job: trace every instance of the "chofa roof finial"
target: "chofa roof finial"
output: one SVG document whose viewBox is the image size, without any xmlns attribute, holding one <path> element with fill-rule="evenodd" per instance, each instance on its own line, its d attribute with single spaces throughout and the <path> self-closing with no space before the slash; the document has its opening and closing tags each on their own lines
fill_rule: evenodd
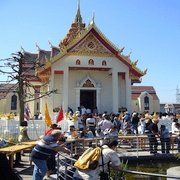
<svg viewBox="0 0 180 180">
<path fill-rule="evenodd" d="M 38 50 L 39 51 L 40 51 L 40 47 L 37 45 L 37 41 L 35 44 Z"/>
</svg>

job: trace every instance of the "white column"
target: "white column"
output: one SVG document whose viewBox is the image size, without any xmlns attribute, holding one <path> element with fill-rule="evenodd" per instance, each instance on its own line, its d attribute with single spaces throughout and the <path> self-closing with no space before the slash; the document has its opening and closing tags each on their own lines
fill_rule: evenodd
<svg viewBox="0 0 180 180">
<path fill-rule="evenodd" d="M 97 89 L 96 92 L 96 104 L 98 111 L 98 113 L 101 113 L 101 107 L 100 103 L 101 105 L 100 100 L 100 89 Z"/>
<path fill-rule="evenodd" d="M 80 89 L 78 89 L 80 88 L 76 89 L 76 108 L 80 106 Z"/>
<path fill-rule="evenodd" d="M 117 113 L 118 111 L 118 107 L 119 109 L 118 104 L 119 106 L 118 102 L 119 96 L 118 91 L 119 93 L 118 88 L 118 73 L 115 68 L 113 68 L 112 73 L 112 90 L 113 104 L 113 113 Z"/>
<path fill-rule="evenodd" d="M 63 108 L 64 112 L 67 112 L 68 108 L 68 91 L 69 93 L 68 89 L 68 85 L 69 79 L 68 81 L 69 75 L 69 70 L 67 66 L 65 69 L 64 67 L 63 81 Z"/>
<path fill-rule="evenodd" d="M 129 77 L 129 73 L 126 72 L 125 77 L 125 79 L 126 83 L 125 81 L 126 86 L 126 90 L 125 88 L 126 94 L 126 107 L 129 113 L 133 112 L 132 111 L 132 100 L 131 85 L 131 81 Z"/>
</svg>

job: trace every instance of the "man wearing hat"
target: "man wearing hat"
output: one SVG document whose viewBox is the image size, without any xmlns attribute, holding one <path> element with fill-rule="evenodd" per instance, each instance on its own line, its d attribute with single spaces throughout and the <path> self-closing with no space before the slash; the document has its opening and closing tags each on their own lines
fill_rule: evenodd
<svg viewBox="0 0 180 180">
<path fill-rule="evenodd" d="M 152 120 L 153 122 L 149 125 L 148 129 L 149 131 L 148 136 L 150 148 L 150 154 L 157 154 L 157 149 L 158 145 L 157 138 L 160 137 L 158 127 L 157 123 L 158 124 L 159 122 L 158 117 L 157 115 L 153 115 L 153 119 Z"/>
<path fill-rule="evenodd" d="M 161 125 L 160 130 L 160 134 L 161 146 L 161 150 L 163 154 L 165 154 L 163 153 L 169 154 L 170 146 L 170 136 L 168 128 L 167 129 L 165 125 Z"/>
</svg>

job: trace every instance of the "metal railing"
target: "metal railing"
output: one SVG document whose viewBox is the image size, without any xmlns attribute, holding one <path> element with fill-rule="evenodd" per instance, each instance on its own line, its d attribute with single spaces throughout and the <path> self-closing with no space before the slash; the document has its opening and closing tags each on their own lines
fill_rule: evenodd
<svg viewBox="0 0 180 180">
<path fill-rule="evenodd" d="M 69 157 L 68 156 L 62 153 L 58 153 L 57 160 L 57 180 L 71 180 L 76 169 L 73 164 L 77 161 L 76 159 Z M 180 179 L 180 176 L 171 175 L 159 174 L 144 172 L 128 170 L 124 170 L 120 171 L 126 174 L 126 173 L 142 175 L 146 176 L 146 178 L 143 178 L 147 180 L 151 178 L 150 177 L 167 178 L 176 179 Z M 114 171 L 113 175 L 114 176 L 110 178 L 113 180 L 119 180 L 120 177 L 118 177 L 118 171 L 116 170 L 112 170 L 111 168 L 111 171 Z"/>
</svg>

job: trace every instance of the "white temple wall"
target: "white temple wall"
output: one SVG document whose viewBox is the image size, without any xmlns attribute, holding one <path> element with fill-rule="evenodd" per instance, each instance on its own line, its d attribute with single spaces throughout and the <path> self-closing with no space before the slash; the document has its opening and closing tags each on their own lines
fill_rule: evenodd
<svg viewBox="0 0 180 180">
<path fill-rule="evenodd" d="M 110 68 L 110 71 L 100 71 L 94 70 L 96 71 L 90 70 L 69 70 L 68 82 L 68 95 L 66 104 L 70 107 L 75 111 L 77 110 L 76 95 L 76 82 L 80 82 L 88 75 L 89 75 L 93 78 L 96 83 L 100 82 L 101 86 L 100 95 L 100 102 L 101 112 L 105 111 L 106 109 L 109 113 L 113 112 L 113 100 L 112 96 L 113 92 L 112 81 L 112 76 L 111 72 L 113 72 L 113 67 L 115 67 L 117 72 L 128 72 L 128 67 L 116 58 L 114 57 L 106 57 L 84 56 L 64 56 L 60 61 L 56 61 L 53 65 L 52 68 L 52 72 L 54 72 L 54 70 L 61 70 L 63 71 L 69 67 L 97 67 L 102 68 L 102 61 L 105 60 L 107 64 L 104 68 Z M 121 76 L 118 76 L 118 88 L 117 92 L 118 92 L 117 96 L 118 100 L 118 105 L 117 109 L 118 109 L 123 106 L 126 107 L 126 105 L 130 102 L 125 102 L 127 101 L 126 92 L 126 83 L 124 79 L 123 81 Z M 61 95 L 54 95 L 53 99 L 54 103 L 53 102 L 54 108 L 60 106 L 59 100 L 60 101 L 64 101 L 63 98 L 63 82 L 64 74 L 62 75 L 54 75 L 54 88 L 60 89 L 59 90 L 59 92 L 62 93 L 62 97 L 60 98 Z M 94 65 L 89 65 L 88 62 L 91 59 L 95 60 L 94 61 Z M 76 60 L 79 59 L 80 61 L 80 65 L 76 65 Z"/>
<path fill-rule="evenodd" d="M 75 90 L 76 86 L 76 82 L 80 82 L 88 75 L 89 75 L 93 78 L 95 82 L 100 82 L 102 90 L 101 88 L 100 93 L 100 103 L 101 109 L 102 111 L 106 110 L 110 112 L 112 112 L 112 88 L 111 75 L 106 71 L 96 71 L 88 70 L 90 71 L 76 70 L 72 70 L 70 71 L 69 72 L 69 104 L 70 106 L 74 111 L 77 110 L 76 103 L 75 104 L 76 98 L 76 92 Z M 88 88 L 91 89 L 91 87 Z"/>
<path fill-rule="evenodd" d="M 159 104 L 160 104 L 159 100 L 155 100 L 153 101 L 153 105 L 154 111 L 152 112 L 160 112 L 160 108 Z"/>
<path fill-rule="evenodd" d="M 7 105 L 7 99 L 1 99 L 0 102 L 0 112 L 6 113 L 6 110 L 5 110 L 7 106 L 6 103 Z"/>
</svg>

